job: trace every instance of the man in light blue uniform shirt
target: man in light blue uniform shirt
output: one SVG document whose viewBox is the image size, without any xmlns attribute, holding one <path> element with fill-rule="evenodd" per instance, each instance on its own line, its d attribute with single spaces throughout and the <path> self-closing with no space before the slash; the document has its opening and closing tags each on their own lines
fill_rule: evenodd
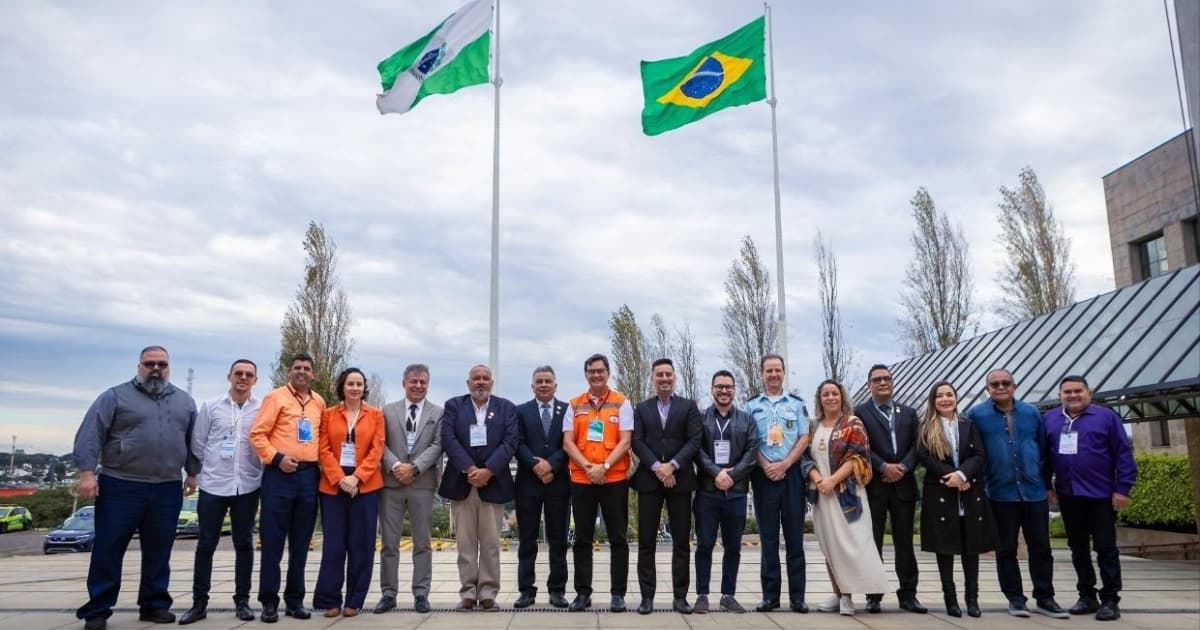
<svg viewBox="0 0 1200 630">
<path fill-rule="evenodd" d="M 799 463 L 810 439 L 808 413 L 803 399 L 783 391 L 785 368 L 783 357 L 769 353 L 760 360 L 764 393 L 748 401 L 745 410 L 754 419 L 759 435 L 758 465 L 751 475 L 754 505 L 762 548 L 760 571 L 763 599 L 755 610 L 766 612 L 779 608 L 782 584 L 779 551 L 779 538 L 781 524 L 786 545 L 786 563 L 791 611 L 802 613 L 809 612 L 805 600 L 805 561 L 803 547 L 804 522 L 806 509 L 805 481 Z"/>
</svg>

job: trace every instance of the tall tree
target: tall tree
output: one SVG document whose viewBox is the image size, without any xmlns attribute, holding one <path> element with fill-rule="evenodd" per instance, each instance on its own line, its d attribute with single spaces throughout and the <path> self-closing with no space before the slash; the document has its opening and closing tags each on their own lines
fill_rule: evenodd
<svg viewBox="0 0 1200 630">
<path fill-rule="evenodd" d="M 742 240 L 738 257 L 732 262 L 725 281 L 726 303 L 722 308 L 723 326 L 726 337 L 726 357 L 732 364 L 731 370 L 736 376 L 740 400 L 746 400 L 762 392 L 761 372 L 758 366 L 763 355 L 776 351 L 778 324 L 769 273 L 764 265 L 752 238 L 747 234 Z"/>
<path fill-rule="evenodd" d="M 614 377 L 615 387 L 635 404 L 649 396 L 650 361 L 647 357 L 649 353 L 647 341 L 632 310 L 624 303 L 617 311 L 613 312 L 609 321 L 612 369 L 615 373 Z"/>
<path fill-rule="evenodd" d="M 813 243 L 813 253 L 818 271 L 818 295 L 821 308 L 822 352 L 822 361 L 827 377 L 845 384 L 853 354 L 844 339 L 838 295 L 838 267 L 837 260 L 831 241 L 826 239 L 821 231 L 818 231 Z"/>
<path fill-rule="evenodd" d="M 694 337 L 689 323 L 685 321 L 682 328 L 676 328 L 676 340 L 677 356 L 675 360 L 677 371 L 677 387 L 683 395 L 697 401 L 701 401 L 705 393 L 700 377 Z"/>
<path fill-rule="evenodd" d="M 651 315 L 647 359 L 651 362 L 660 358 L 674 358 L 676 349 L 663 317 L 658 312 Z"/>
<path fill-rule="evenodd" d="M 331 390 L 336 376 L 346 365 L 354 341 L 348 336 L 351 317 L 347 299 L 336 274 L 337 244 L 328 237 L 322 225 L 310 221 L 303 245 L 306 255 L 304 281 L 297 288 L 295 300 L 288 308 L 281 326 L 281 341 L 272 383 L 279 386 L 286 382 L 292 356 L 304 351 L 313 356 L 315 373 L 311 388 L 329 401 L 335 400 Z"/>
<path fill-rule="evenodd" d="M 378 372 L 371 372 L 367 380 L 367 386 L 369 394 L 366 402 L 373 406 L 382 408 L 387 400 L 386 386 L 383 378 Z"/>
<path fill-rule="evenodd" d="M 920 355 L 953 345 L 959 342 L 974 322 L 974 290 L 969 259 L 969 247 L 960 225 L 953 224 L 945 213 L 939 212 L 927 190 L 921 186 L 910 201 L 916 225 L 910 237 L 914 255 L 907 268 L 904 284 L 899 299 L 902 310 L 898 323 L 907 354 Z"/>
<path fill-rule="evenodd" d="M 1011 322 L 1033 318 L 1070 305 L 1074 302 L 1074 265 L 1070 259 L 1069 244 L 1033 169 L 1027 166 L 1019 172 L 1019 186 L 1015 189 L 1000 187 L 1001 198 L 999 221 L 1002 232 L 1000 239 L 1006 250 L 1007 258 L 1004 268 L 998 275 L 1002 291 L 1002 303 L 998 312 Z"/>
</svg>

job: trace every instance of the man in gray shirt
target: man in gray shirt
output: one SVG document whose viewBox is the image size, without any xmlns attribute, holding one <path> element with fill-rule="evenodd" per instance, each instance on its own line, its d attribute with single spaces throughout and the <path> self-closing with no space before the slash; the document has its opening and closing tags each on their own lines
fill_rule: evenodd
<svg viewBox="0 0 1200 630">
<path fill-rule="evenodd" d="M 89 601 L 77 610 L 76 617 L 85 620 L 85 630 L 105 630 L 120 591 L 123 559 L 134 531 L 140 532 L 141 572 L 138 601 L 139 620 L 157 623 L 174 623 L 175 615 L 169 611 L 173 599 L 169 593 L 170 557 L 183 495 L 194 491 L 201 464 L 191 448 L 191 437 L 197 413 L 193 398 L 169 383 L 169 356 L 162 346 L 148 346 L 140 354 L 136 377 L 101 394 L 87 411 L 75 438 L 73 457 L 79 470 L 78 496 L 95 499 L 95 537 L 87 582 Z M 186 469 L 187 480 L 181 484 L 181 469 Z"/>
</svg>

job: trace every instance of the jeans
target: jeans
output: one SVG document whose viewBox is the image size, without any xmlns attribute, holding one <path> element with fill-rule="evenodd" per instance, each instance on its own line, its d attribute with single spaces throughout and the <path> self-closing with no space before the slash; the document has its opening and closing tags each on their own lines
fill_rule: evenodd
<svg viewBox="0 0 1200 630">
<path fill-rule="evenodd" d="M 1120 602 L 1119 593 L 1122 587 L 1119 553 L 1116 543 L 1115 515 L 1110 498 L 1100 499 L 1059 495 L 1059 501 L 1077 580 L 1077 587 L 1080 597 L 1097 597 L 1096 573 L 1091 560 L 1091 547 L 1094 547 L 1103 587 L 1098 591 L 1101 602 Z"/>
<path fill-rule="evenodd" d="M 254 559 L 253 526 L 259 502 L 259 489 L 249 493 L 232 496 L 220 496 L 200 490 L 197 505 L 199 529 L 194 559 L 193 584 L 193 603 L 207 605 L 211 586 L 212 560 L 220 539 L 221 531 L 226 513 L 230 516 L 232 531 L 231 537 L 235 551 L 235 583 L 234 602 L 248 602 Z"/>
<path fill-rule="evenodd" d="M 1023 591 L 1022 577 L 1017 558 L 1018 532 L 1023 533 L 1028 553 L 1028 563 L 1035 601 L 1040 601 L 1054 597 L 1053 576 L 1053 561 L 1049 540 L 1049 509 L 1047 500 L 1023 502 L 1011 502 L 991 501 L 997 536 L 996 543 L 996 562 L 998 578 L 1002 592 L 1010 602 L 1026 603 L 1026 598 Z"/>
<path fill-rule="evenodd" d="M 790 602 L 796 604 L 805 602 L 806 570 L 803 545 L 804 527 L 807 501 L 801 466 L 797 464 L 792 466 L 781 481 L 770 481 L 758 467 L 752 473 L 753 496 L 761 543 L 761 554 L 760 574 L 764 601 L 779 602 L 782 584 L 779 554 L 780 530 L 781 526 L 786 546 L 786 562 Z"/>
<path fill-rule="evenodd" d="M 716 494 L 702 491 L 696 493 L 693 507 L 695 515 L 696 540 L 695 561 L 697 595 L 709 595 L 713 551 L 719 526 L 724 550 L 722 562 L 721 595 L 736 595 L 736 583 L 741 554 L 741 543 L 746 521 L 747 509 L 747 499 L 745 495 L 727 496 L 723 493 Z"/>
</svg>

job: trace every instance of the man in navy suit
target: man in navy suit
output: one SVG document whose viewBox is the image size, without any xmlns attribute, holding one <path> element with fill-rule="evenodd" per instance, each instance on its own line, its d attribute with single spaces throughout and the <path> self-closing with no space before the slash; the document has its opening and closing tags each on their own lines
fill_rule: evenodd
<svg viewBox="0 0 1200 630">
<path fill-rule="evenodd" d="M 536 599 L 535 566 L 539 546 L 538 539 L 539 526 L 544 512 L 546 539 L 549 546 L 549 574 L 547 585 L 550 603 L 556 608 L 566 608 L 568 604 L 565 595 L 568 568 L 566 560 L 569 513 L 569 477 L 567 469 L 567 457 L 563 448 L 563 418 L 568 404 L 555 398 L 557 384 L 553 367 L 546 365 L 534 369 L 531 385 L 535 398 L 517 407 L 519 442 L 517 450 L 518 467 L 516 477 L 516 512 L 519 537 L 518 556 L 518 586 L 520 595 L 513 605 L 518 609 L 530 607 Z"/>
<path fill-rule="evenodd" d="M 496 597 L 500 585 L 499 539 L 505 503 L 514 498 L 514 484 L 508 467 L 517 449 L 518 433 L 515 406 L 508 400 L 491 395 L 493 380 L 490 367 L 477 365 L 470 369 L 467 381 L 469 394 L 450 399 L 445 403 L 441 431 L 442 447 L 448 459 L 438 494 L 452 502 L 457 542 L 461 600 L 456 609 L 462 611 L 472 610 L 477 604 L 486 612 L 498 612 Z"/>
</svg>

